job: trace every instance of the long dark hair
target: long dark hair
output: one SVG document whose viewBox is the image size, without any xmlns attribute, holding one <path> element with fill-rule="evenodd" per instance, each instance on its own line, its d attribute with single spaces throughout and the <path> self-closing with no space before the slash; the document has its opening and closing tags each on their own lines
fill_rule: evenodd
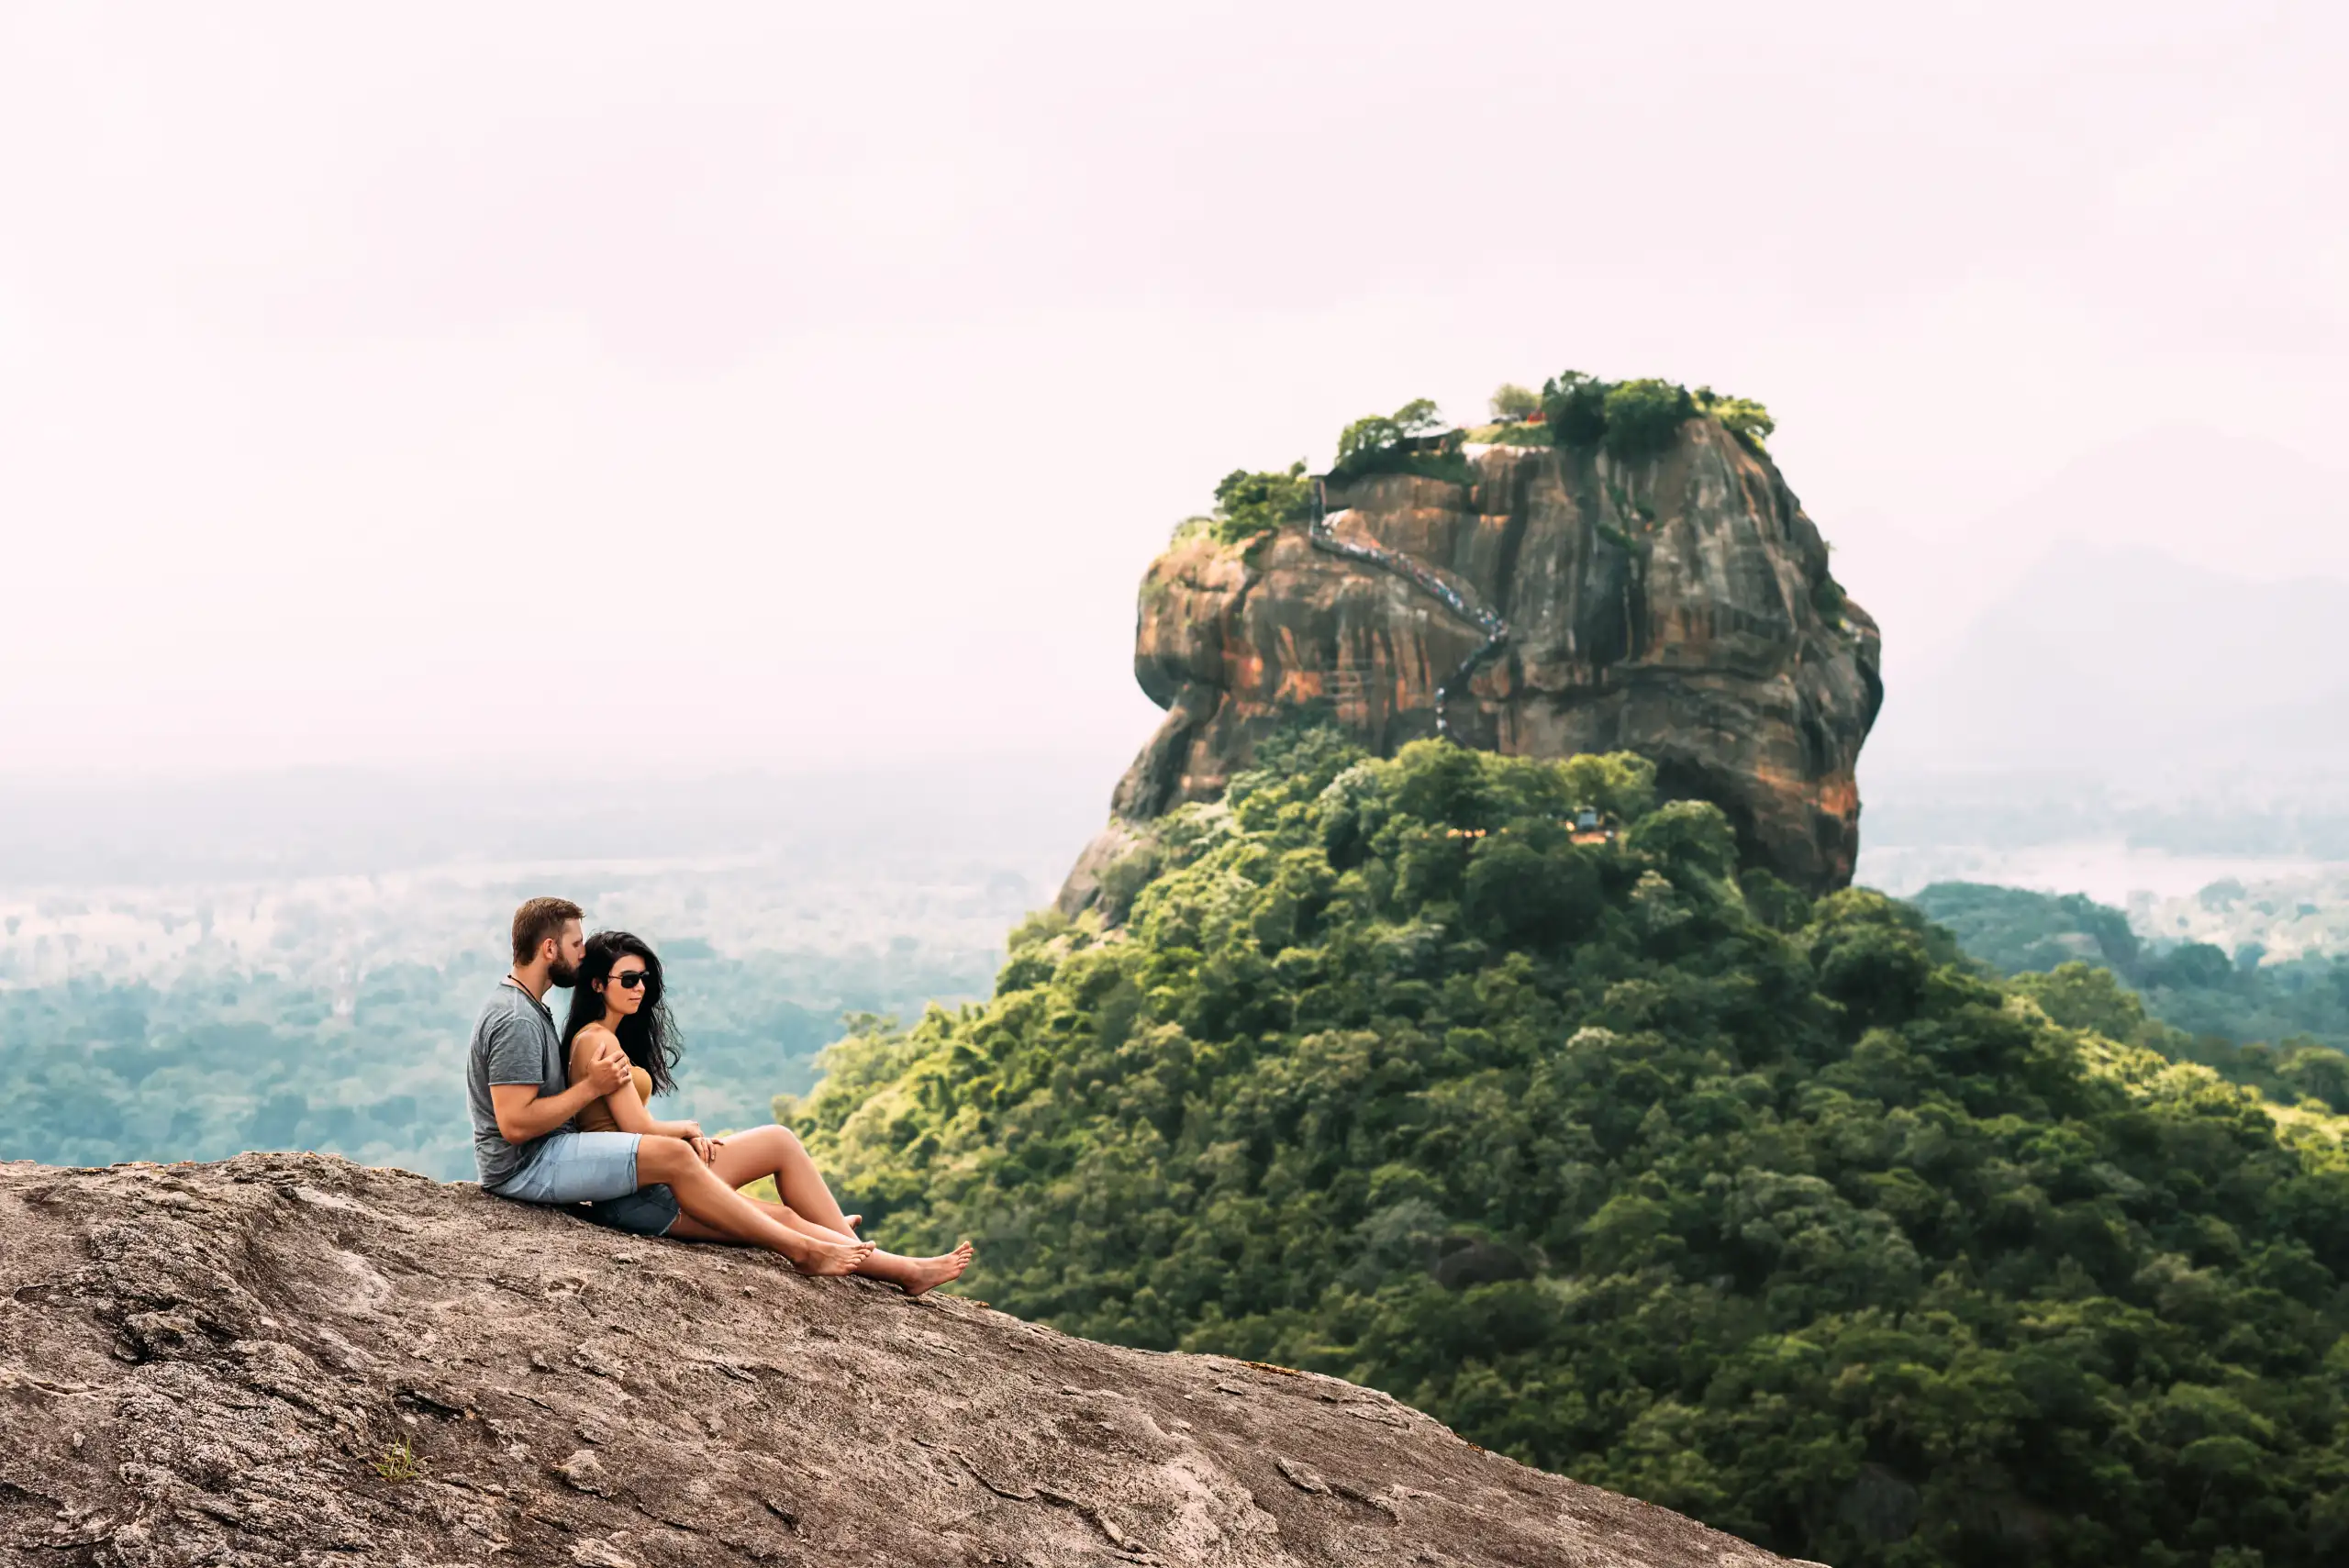
<svg viewBox="0 0 2349 1568">
<path fill-rule="evenodd" d="M 630 1062 L 649 1073 L 655 1095 L 669 1092 L 674 1087 L 671 1068 L 682 1054 L 676 1028 L 665 1002 L 662 970 L 657 956 L 641 939 L 627 931 L 599 931 L 586 940 L 584 956 L 580 963 L 562 1040 L 566 1057 L 576 1036 L 584 1028 L 601 1021 L 606 1012 L 605 995 L 596 989 L 597 983 L 607 982 L 618 961 L 628 954 L 640 958 L 645 965 L 644 998 L 637 1012 L 621 1019 L 617 1031 L 620 1045 Z"/>
</svg>

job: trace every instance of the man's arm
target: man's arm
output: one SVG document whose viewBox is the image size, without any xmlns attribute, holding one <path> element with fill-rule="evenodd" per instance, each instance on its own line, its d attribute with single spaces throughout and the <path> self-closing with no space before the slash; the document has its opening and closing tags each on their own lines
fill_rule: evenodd
<svg viewBox="0 0 2349 1568">
<path fill-rule="evenodd" d="M 500 1136 L 509 1143 L 519 1145 L 542 1136 L 570 1122 L 586 1104 L 610 1091 L 599 1086 L 599 1079 L 592 1077 L 554 1095 L 545 1095 L 535 1083 L 491 1084 L 490 1093 Z M 619 1075 L 626 1082 L 624 1067 Z"/>
<path fill-rule="evenodd" d="M 486 1075 L 498 1132 L 508 1143 L 520 1144 L 550 1133 L 571 1120 L 587 1103 L 630 1081 L 626 1059 L 614 1042 L 607 1052 L 599 1052 L 568 1087 L 552 1096 L 540 1094 L 539 1040 L 518 1028 L 511 1030 L 497 1029 L 489 1042 Z"/>
</svg>

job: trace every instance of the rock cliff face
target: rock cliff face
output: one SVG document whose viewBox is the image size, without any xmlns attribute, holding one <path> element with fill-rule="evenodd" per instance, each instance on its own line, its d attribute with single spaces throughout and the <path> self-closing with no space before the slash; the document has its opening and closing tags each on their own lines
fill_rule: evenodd
<svg viewBox="0 0 2349 1568">
<path fill-rule="evenodd" d="M 1654 760 L 1666 795 L 1711 800 L 1727 811 L 1749 850 L 1795 884 L 1818 892 L 1848 884 L 1857 850 L 1856 758 L 1881 704 L 1877 628 L 1832 584 L 1825 543 L 1771 462 L 1709 419 L 1698 417 L 1663 454 L 1626 462 L 1595 449 L 1471 448 L 1473 484 L 1393 473 L 1330 487 L 1330 536 L 1408 557 L 1508 624 L 1508 639 L 1450 700 L 1450 729 L 1464 744 L 1544 758 L 1627 749 Z M 1066 911 L 1089 903 L 1098 874 L 1147 821 L 1185 802 L 1214 797 L 1288 709 L 1322 701 L 1366 747 L 1383 754 L 1435 731 L 1434 693 L 1487 632 L 1400 575 L 1318 548 L 1300 525 L 1243 551 L 1195 534 L 1153 563 L 1141 588 L 1135 658 L 1139 684 L 1169 715 L 1115 792 L 1112 825 L 1086 853 L 1062 895 Z"/>
<path fill-rule="evenodd" d="M 807 1281 L 764 1255 L 628 1237 L 409 1174 L 312 1155 L 246 1155 L 217 1165 L 72 1171 L 0 1164 L 0 1563 L 158 1568 L 185 1564 L 1515 1564 L 1531 1568 L 1760 1568 L 1781 1560 L 1675 1515 L 1486 1454 L 1389 1398 L 1341 1382 L 1216 1358 L 1142 1354 L 1074 1340 L 962 1300 L 907 1298 L 863 1281 Z"/>
</svg>

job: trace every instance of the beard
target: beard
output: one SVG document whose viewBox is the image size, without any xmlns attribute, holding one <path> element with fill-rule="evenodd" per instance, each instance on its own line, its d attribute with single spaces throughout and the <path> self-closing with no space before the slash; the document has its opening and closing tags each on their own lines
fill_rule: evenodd
<svg viewBox="0 0 2349 1568">
<path fill-rule="evenodd" d="M 548 973 L 550 981 L 553 986 L 568 989 L 573 986 L 578 976 L 578 967 L 576 963 L 566 962 L 559 957 L 550 962 Z"/>
</svg>

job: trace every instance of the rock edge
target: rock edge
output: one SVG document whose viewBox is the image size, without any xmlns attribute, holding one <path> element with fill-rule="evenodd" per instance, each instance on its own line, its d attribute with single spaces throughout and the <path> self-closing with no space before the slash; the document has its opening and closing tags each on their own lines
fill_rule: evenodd
<svg viewBox="0 0 2349 1568">
<path fill-rule="evenodd" d="M 683 1563 L 1099 1564 L 1513 1564 L 1599 1568 L 1754 1568 L 1785 1561 L 1683 1517 L 1491 1455 L 1388 1396 L 1334 1379 L 1216 1357 L 1140 1352 L 1074 1339 L 962 1299 L 911 1300 L 866 1281 L 811 1281 L 757 1253 L 623 1236 L 411 1173 L 310 1154 L 246 1154 L 217 1164 L 77 1169 L 0 1166 L 0 1560 L 147 1568 L 201 1563 L 625 1565 Z"/>
</svg>

